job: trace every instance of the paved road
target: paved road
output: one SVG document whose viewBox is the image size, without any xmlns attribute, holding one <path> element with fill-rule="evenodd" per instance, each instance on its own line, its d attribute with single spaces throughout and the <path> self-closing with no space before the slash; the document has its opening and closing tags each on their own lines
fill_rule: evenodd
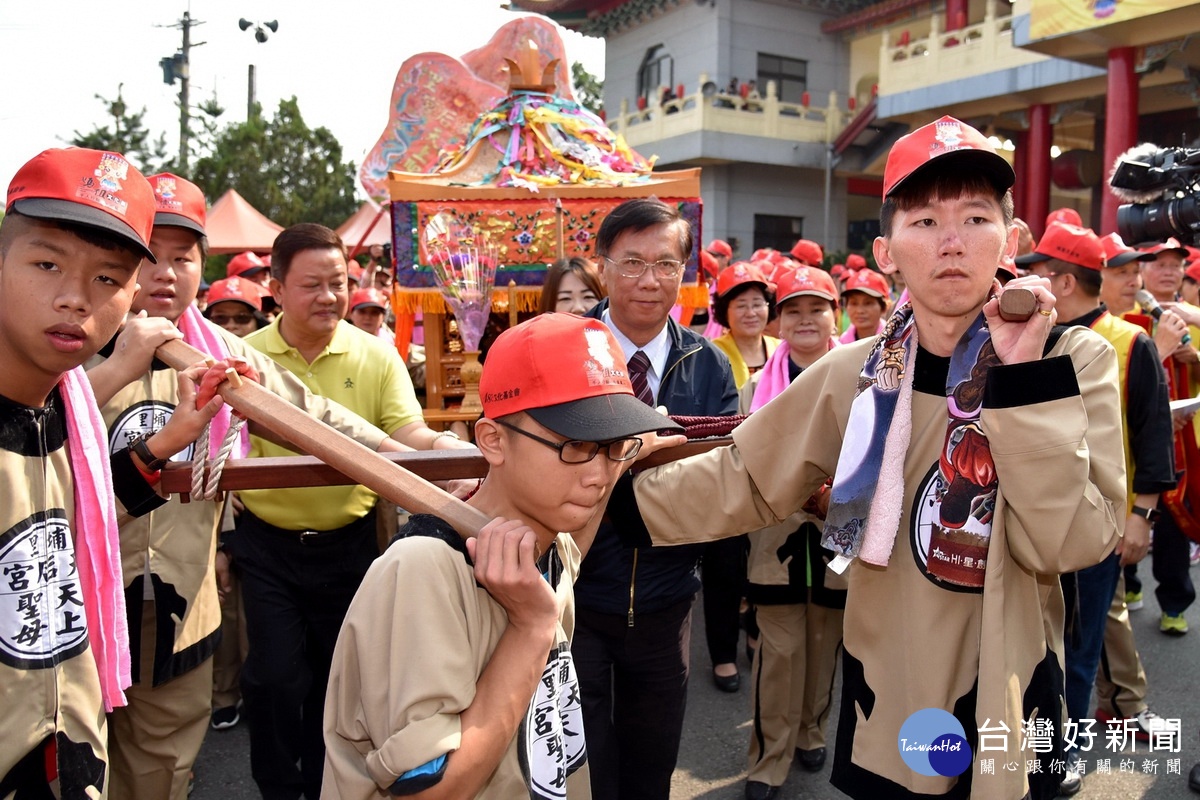
<svg viewBox="0 0 1200 800">
<path fill-rule="evenodd" d="M 1136 773 L 1118 773 L 1118 759 L 1113 755 L 1113 774 L 1087 774 L 1079 800 L 1199 800 L 1186 786 L 1187 773 L 1200 759 L 1200 690 L 1200 608 L 1193 606 L 1187 614 L 1193 632 L 1183 638 L 1170 638 L 1157 632 L 1159 610 L 1151 592 L 1147 591 L 1145 609 L 1134 613 L 1134 627 L 1149 677 L 1151 707 L 1164 717 L 1182 719 L 1182 752 L 1169 758 L 1178 758 L 1182 774 L 1166 774 L 1169 756 L 1162 754 L 1147 755 L 1141 745 L 1135 755 Z M 709 679 L 710 663 L 704 647 L 700 607 L 698 603 L 693 640 L 693 673 L 680 760 L 673 781 L 672 800 L 741 800 L 744 791 L 746 746 L 749 734 L 749 693 L 745 685 L 738 695 L 719 692 Z M 191 800 L 249 800 L 259 797 L 249 773 L 247 732 L 244 724 L 225 732 L 210 731 L 196 768 L 197 780 Z M 821 773 L 808 774 L 796 767 L 779 796 L 780 800 L 835 800 L 846 797 L 828 783 L 829 765 Z M 1157 767 L 1157 774 L 1142 774 L 1142 762 L 1149 758 Z M 1142 568 L 1144 580 L 1153 586 L 1148 562 Z M 1200 581 L 1200 571 L 1193 569 L 1193 577 Z M 836 707 L 830 719 L 836 720 Z"/>
</svg>

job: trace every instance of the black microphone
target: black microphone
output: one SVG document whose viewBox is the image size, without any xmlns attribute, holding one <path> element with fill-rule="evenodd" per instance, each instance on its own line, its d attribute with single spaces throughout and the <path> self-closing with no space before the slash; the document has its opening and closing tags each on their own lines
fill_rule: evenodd
<svg viewBox="0 0 1200 800">
<path fill-rule="evenodd" d="M 1142 307 L 1147 312 L 1156 320 L 1160 320 L 1164 311 L 1156 299 L 1146 289 L 1141 289 L 1135 295 L 1135 299 Z M 1180 343 L 1185 344 L 1189 344 L 1192 339 L 1186 330 Z"/>
</svg>

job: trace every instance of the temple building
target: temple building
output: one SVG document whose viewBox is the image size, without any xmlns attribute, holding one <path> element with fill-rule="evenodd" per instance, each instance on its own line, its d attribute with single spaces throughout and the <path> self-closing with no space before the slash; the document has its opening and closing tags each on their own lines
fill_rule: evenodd
<svg viewBox="0 0 1200 800">
<path fill-rule="evenodd" d="M 702 167 L 703 237 L 728 239 L 743 258 L 761 246 L 788 249 L 798 237 L 817 239 L 835 253 L 867 250 L 876 232 L 883 165 L 890 145 L 907 131 L 949 113 L 988 133 L 1012 160 L 1018 179 L 1014 192 L 1017 212 L 1039 236 L 1050 209 L 1072 206 L 1099 232 L 1115 231 L 1118 200 L 1105 188 L 1108 171 L 1119 155 L 1138 142 L 1196 147 L 1200 136 L 1200 1 L 1180 0 L 858 0 L 512 0 L 514 10 L 541 12 L 568 28 L 605 39 L 604 111 L 607 124 L 641 154 L 658 156 L 656 169 Z"/>
</svg>

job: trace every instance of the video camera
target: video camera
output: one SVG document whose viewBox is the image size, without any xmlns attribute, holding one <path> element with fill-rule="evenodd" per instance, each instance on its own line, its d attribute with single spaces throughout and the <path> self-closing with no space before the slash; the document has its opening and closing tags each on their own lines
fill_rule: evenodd
<svg viewBox="0 0 1200 800">
<path fill-rule="evenodd" d="M 1117 219 L 1118 232 L 1127 243 L 1135 245 L 1147 242 L 1161 242 L 1173 236 L 1188 244 L 1200 244 L 1200 149 L 1178 148 L 1163 148 L 1150 144 L 1142 144 L 1124 153 L 1118 160 L 1109 182 L 1115 195 L 1127 202 L 1119 207 Z"/>
</svg>

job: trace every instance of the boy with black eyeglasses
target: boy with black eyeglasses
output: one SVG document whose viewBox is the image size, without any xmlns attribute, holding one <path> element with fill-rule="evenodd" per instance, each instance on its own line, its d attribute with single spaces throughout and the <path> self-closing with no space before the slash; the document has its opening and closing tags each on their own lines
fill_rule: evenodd
<svg viewBox="0 0 1200 800">
<path fill-rule="evenodd" d="M 334 654 L 324 719 L 326 751 L 323 798 L 369 798 L 385 793 L 413 795 L 437 785 L 439 796 L 491 798 L 589 796 L 584 740 L 577 680 L 569 644 L 574 624 L 573 582 L 596 530 L 613 484 L 638 456 L 683 438 L 638 435 L 678 427 L 636 398 L 619 344 L 600 321 L 552 312 L 505 331 L 491 347 L 479 387 L 485 414 L 475 425 L 475 441 L 490 467 L 486 478 L 468 502 L 495 518 L 466 543 L 442 519 L 416 514 L 368 572 L 349 609 Z"/>
</svg>

